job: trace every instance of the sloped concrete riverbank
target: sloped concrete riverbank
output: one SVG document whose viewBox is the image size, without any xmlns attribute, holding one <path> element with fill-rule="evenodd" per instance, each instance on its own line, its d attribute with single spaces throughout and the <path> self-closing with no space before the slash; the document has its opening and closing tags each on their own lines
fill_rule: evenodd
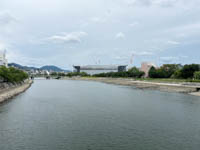
<svg viewBox="0 0 200 150">
<path fill-rule="evenodd" d="M 22 93 L 28 89 L 31 85 L 34 82 L 31 80 L 28 80 L 24 81 L 25 82 L 19 84 L 3 83 L 0 84 L 0 103 L 2 103 L 11 98 L 20 94 L 21 93 Z"/>
</svg>

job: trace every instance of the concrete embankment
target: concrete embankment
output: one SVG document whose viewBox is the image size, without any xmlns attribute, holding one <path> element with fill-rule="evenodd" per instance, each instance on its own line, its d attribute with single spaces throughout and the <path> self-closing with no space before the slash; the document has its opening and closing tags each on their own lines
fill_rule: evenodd
<svg viewBox="0 0 200 150">
<path fill-rule="evenodd" d="M 78 77 L 74 77 L 72 78 L 66 78 L 64 79 L 79 80 L 95 81 L 102 82 L 112 84 L 122 85 L 129 86 L 133 86 L 137 88 L 144 89 L 160 90 L 161 91 L 172 92 L 185 93 L 194 95 L 199 96 L 200 96 L 200 83 L 198 84 L 191 83 L 187 82 L 173 83 L 160 82 L 144 81 L 140 81 L 132 79 L 124 78 L 94 78 Z"/>
<path fill-rule="evenodd" d="M 0 83 L 0 103 L 1 103 L 15 96 L 16 96 L 25 91 L 30 87 L 33 82 L 32 80 L 27 80 L 22 83 L 18 84 L 4 83 Z"/>
</svg>

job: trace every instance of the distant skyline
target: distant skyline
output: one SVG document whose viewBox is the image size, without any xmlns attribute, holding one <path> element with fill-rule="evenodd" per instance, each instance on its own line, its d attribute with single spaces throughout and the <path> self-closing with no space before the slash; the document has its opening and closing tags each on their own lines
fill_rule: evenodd
<svg viewBox="0 0 200 150">
<path fill-rule="evenodd" d="M 165 63 L 200 63 L 200 8 L 200 0 L 107 0 L 17 0 L 0 0 L 0 51 L 7 49 L 7 57 L 9 62 L 13 62 L 24 65 L 39 67 L 46 65 L 55 65 L 65 69 L 72 69 L 72 65 L 78 65 L 99 64 L 103 65 L 108 64 L 130 64 L 132 61 L 136 66 L 140 66 L 140 63 L 144 61 L 154 62 L 158 65 Z"/>
</svg>

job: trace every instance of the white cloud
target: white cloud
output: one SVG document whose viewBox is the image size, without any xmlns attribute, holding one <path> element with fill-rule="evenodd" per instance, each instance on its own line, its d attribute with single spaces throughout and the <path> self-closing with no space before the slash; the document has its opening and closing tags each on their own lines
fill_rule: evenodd
<svg viewBox="0 0 200 150">
<path fill-rule="evenodd" d="M 144 51 L 139 51 L 141 52 L 136 51 L 132 51 L 132 54 L 136 56 L 150 56 L 154 54 L 152 52 Z"/>
<path fill-rule="evenodd" d="M 6 55 L 9 63 L 15 62 L 16 63 L 17 63 L 21 65 L 25 65 L 30 66 L 40 67 L 46 64 L 48 64 L 48 61 L 44 58 L 39 57 L 35 58 L 26 56 L 24 55 L 20 52 L 16 50 L 10 49 L 8 50 Z M 50 59 L 49 57 L 48 59 Z"/>
<path fill-rule="evenodd" d="M 128 4 L 132 6 L 139 6 L 137 5 L 142 6 L 151 6 L 156 5 L 163 6 L 167 7 L 165 6 L 171 6 L 175 4 L 178 0 L 128 0 Z"/>
<path fill-rule="evenodd" d="M 168 33 L 171 32 L 175 34 L 176 34 L 177 37 L 182 38 L 183 38 L 195 35 L 200 34 L 200 22 L 194 22 L 196 23 L 187 24 L 179 26 L 177 26 L 173 28 L 169 29 L 164 32 Z"/>
<path fill-rule="evenodd" d="M 4 25 L 2 26 L 7 25 L 16 21 L 16 18 L 11 15 L 10 12 L 6 11 L 2 11 L 4 12 L 0 12 L 0 25 Z"/>
<path fill-rule="evenodd" d="M 18 20 L 8 11 L 0 11 L 0 33 L 1 33 L 0 37 L 2 36 L 3 38 L 1 39 L 5 39 L 5 37 L 3 37 L 3 34 L 10 34 L 14 32 L 16 28 L 15 27 L 16 24 L 14 23 L 17 23 Z"/>
<path fill-rule="evenodd" d="M 171 40 L 167 41 L 167 44 L 174 45 L 179 45 L 181 43 L 176 41 L 169 41 Z"/>
<path fill-rule="evenodd" d="M 48 38 L 46 39 L 49 41 L 51 41 L 55 43 L 80 43 L 82 40 L 82 38 L 88 35 L 86 32 L 74 32 L 70 33 L 65 33 L 61 35 L 55 35 Z"/>
<path fill-rule="evenodd" d="M 90 19 L 92 20 L 91 21 L 95 23 L 103 23 L 107 21 L 105 20 L 107 19 L 98 17 L 94 17 Z"/>
<path fill-rule="evenodd" d="M 6 49 L 6 45 L 5 44 L 0 42 L 0 51 L 1 51 Z"/>
<path fill-rule="evenodd" d="M 81 28 L 84 28 L 88 26 L 90 24 L 88 23 L 90 22 L 86 21 L 81 20 L 80 25 Z"/>
<path fill-rule="evenodd" d="M 129 58 L 125 56 L 117 56 L 113 59 L 120 60 L 127 60 Z"/>
<path fill-rule="evenodd" d="M 164 7 L 172 7 L 173 6 L 181 0 L 152 0 L 152 5 L 158 5 Z"/>
<path fill-rule="evenodd" d="M 125 34 L 121 32 L 120 32 L 116 34 L 115 38 L 118 39 L 124 39 L 125 38 Z"/>
<path fill-rule="evenodd" d="M 169 57 L 160 57 L 160 60 L 165 63 L 172 63 L 173 61 L 173 63 L 179 60 L 179 57 L 167 56 Z"/>
<path fill-rule="evenodd" d="M 134 27 L 139 25 L 139 22 L 135 21 L 137 22 L 134 22 L 128 25 L 131 27 Z"/>
<path fill-rule="evenodd" d="M 194 4 L 194 5 L 199 3 L 198 0 L 192 0 L 188 1 L 184 0 L 126 0 L 126 3 L 130 6 L 144 6 L 148 7 L 152 6 L 167 7 L 172 7 L 179 4 L 185 5 L 188 4 Z"/>
<path fill-rule="evenodd" d="M 133 6 L 140 5 L 144 6 L 148 6 L 152 4 L 151 0 L 128 0 L 127 3 L 128 1 L 128 5 Z"/>
<path fill-rule="evenodd" d="M 117 56 L 113 57 L 117 60 L 128 60 L 132 57 L 137 56 L 151 56 L 155 54 L 153 52 L 145 51 L 132 51 L 126 54 L 123 54 L 119 56 Z"/>
<path fill-rule="evenodd" d="M 104 12 L 106 13 L 103 13 L 103 14 L 91 17 L 88 18 L 80 21 L 80 27 L 86 27 L 93 24 L 102 24 L 108 22 L 112 20 L 111 15 L 112 17 L 112 11 L 109 9 Z"/>
</svg>

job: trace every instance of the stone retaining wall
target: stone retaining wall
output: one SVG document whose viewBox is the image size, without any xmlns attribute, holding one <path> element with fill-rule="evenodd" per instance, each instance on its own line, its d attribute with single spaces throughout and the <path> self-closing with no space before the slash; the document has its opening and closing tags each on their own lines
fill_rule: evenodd
<svg viewBox="0 0 200 150">
<path fill-rule="evenodd" d="M 0 103 L 1 103 L 21 93 L 25 91 L 30 87 L 33 82 L 32 80 L 27 80 L 18 84 L 6 83 L 0 83 Z"/>
</svg>

